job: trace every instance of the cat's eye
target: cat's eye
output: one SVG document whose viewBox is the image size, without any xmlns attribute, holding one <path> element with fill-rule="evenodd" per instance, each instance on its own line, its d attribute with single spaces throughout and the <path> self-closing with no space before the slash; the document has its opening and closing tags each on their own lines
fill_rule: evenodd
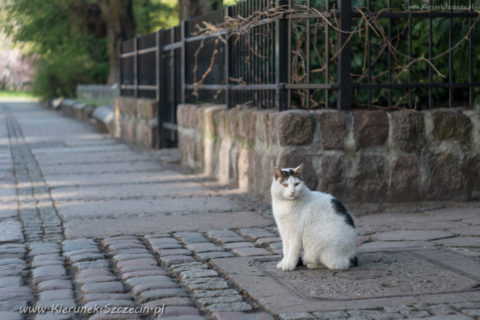
<svg viewBox="0 0 480 320">
<path fill-rule="evenodd" d="M 299 184 L 299 182 L 295 183 L 295 186 L 298 186 Z"/>
<path fill-rule="evenodd" d="M 288 184 L 284 183 L 286 184 L 282 184 L 284 187 L 288 187 Z"/>
</svg>

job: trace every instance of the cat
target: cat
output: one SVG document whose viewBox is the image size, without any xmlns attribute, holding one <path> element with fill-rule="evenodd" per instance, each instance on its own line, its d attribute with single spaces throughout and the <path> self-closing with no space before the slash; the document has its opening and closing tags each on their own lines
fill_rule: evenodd
<svg viewBox="0 0 480 320">
<path fill-rule="evenodd" d="M 290 271 L 295 269 L 300 262 L 311 270 L 317 268 L 322 264 L 328 268 L 342 270 L 358 265 L 356 253 L 356 231 L 354 222 L 352 217 L 342 203 L 330 194 L 310 190 L 306 185 L 302 177 L 303 163 L 295 168 L 275 168 L 271 188 L 272 205 L 273 213 L 283 245 L 283 259 L 277 264 L 277 268 L 283 271 Z"/>
</svg>

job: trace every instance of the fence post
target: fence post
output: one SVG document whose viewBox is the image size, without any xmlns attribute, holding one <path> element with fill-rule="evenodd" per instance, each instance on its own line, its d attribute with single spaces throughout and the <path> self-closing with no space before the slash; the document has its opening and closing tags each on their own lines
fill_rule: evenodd
<svg viewBox="0 0 480 320">
<path fill-rule="evenodd" d="M 288 81 L 288 67 L 289 63 L 288 58 L 288 40 L 289 36 L 288 27 L 289 22 L 283 14 L 276 22 L 275 45 L 275 69 L 276 99 L 275 103 L 278 110 L 280 111 L 288 109 L 288 92 L 285 88 L 285 85 Z M 276 7 L 279 9 L 284 10 L 288 4 L 288 0 L 276 0 Z"/>
<path fill-rule="evenodd" d="M 227 30 L 225 35 L 226 39 L 225 46 L 225 56 L 224 75 L 225 81 L 224 79 L 225 85 L 225 102 L 227 109 L 232 108 L 232 99 L 230 99 L 230 90 L 229 77 L 231 73 L 231 64 L 233 51 L 232 50 L 232 46 L 231 42 L 229 38 L 230 34 L 229 30 Z M 230 6 L 225 8 L 225 18 L 232 16 L 232 7 Z"/>
<path fill-rule="evenodd" d="M 185 103 L 186 79 L 186 29 L 187 19 L 183 19 L 180 24 L 181 42 L 181 103 Z"/>
<path fill-rule="evenodd" d="M 349 34 L 344 32 L 338 32 L 337 37 L 339 40 L 337 50 L 342 50 L 338 56 L 338 74 L 337 72 L 339 87 L 337 102 L 337 108 L 340 110 L 347 110 L 351 108 L 352 98 L 351 65 L 351 47 L 349 39 Z M 340 12 L 340 29 L 343 31 L 351 31 L 351 21 L 352 23 L 351 15 L 352 11 L 351 0 L 338 0 L 338 4 Z"/>
<path fill-rule="evenodd" d="M 123 52 L 123 41 L 120 41 L 120 43 L 118 49 L 119 65 L 118 63 L 119 71 L 118 69 L 119 82 L 118 80 L 119 86 L 119 94 L 120 96 L 122 92 L 123 78 L 123 60 L 122 56 Z"/>
<path fill-rule="evenodd" d="M 135 36 L 133 45 L 134 49 L 134 65 L 133 63 L 134 71 L 134 97 L 138 98 L 138 37 L 136 37 Z"/>
</svg>

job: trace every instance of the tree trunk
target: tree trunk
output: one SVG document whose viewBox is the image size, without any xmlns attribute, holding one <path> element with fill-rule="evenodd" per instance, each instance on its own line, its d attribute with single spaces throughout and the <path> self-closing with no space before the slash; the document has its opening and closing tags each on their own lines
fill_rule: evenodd
<svg viewBox="0 0 480 320">
<path fill-rule="evenodd" d="M 120 82 L 119 75 L 120 59 L 119 55 L 121 42 L 128 39 L 133 38 L 135 25 L 133 15 L 133 9 L 132 0 L 97 0 L 102 12 L 107 29 L 108 50 L 110 70 L 107 84 L 111 85 Z"/>
</svg>

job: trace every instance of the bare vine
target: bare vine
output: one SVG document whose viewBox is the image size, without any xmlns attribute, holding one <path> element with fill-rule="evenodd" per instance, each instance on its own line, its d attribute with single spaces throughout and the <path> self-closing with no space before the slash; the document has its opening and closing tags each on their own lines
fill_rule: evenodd
<svg viewBox="0 0 480 320">
<path fill-rule="evenodd" d="M 309 30 L 301 23 L 291 25 L 292 33 L 296 38 L 295 46 L 291 48 L 291 61 L 292 65 L 291 78 L 293 82 L 298 84 L 305 83 L 311 74 L 324 74 L 324 82 L 329 83 L 334 80 L 334 74 L 329 74 L 329 79 L 325 79 L 330 64 L 336 64 L 339 55 L 347 44 L 351 42 L 354 36 L 364 37 L 365 41 L 362 67 L 360 74 L 352 73 L 352 77 L 359 84 L 369 75 L 373 82 L 387 73 L 395 71 L 395 75 L 392 79 L 392 83 L 396 82 L 416 64 L 426 63 L 439 78 L 447 78 L 436 65 L 435 61 L 450 53 L 472 37 L 472 33 L 480 20 L 480 12 L 476 9 L 477 16 L 461 39 L 445 51 L 438 54 L 429 59 L 424 56 L 414 57 L 404 53 L 399 48 L 400 41 L 408 26 L 396 31 L 390 39 L 387 32 L 380 22 L 381 15 L 386 12 L 395 12 L 390 9 L 384 9 L 377 11 L 373 14 L 364 8 L 354 9 L 360 16 L 359 21 L 351 31 L 341 30 L 334 10 L 329 11 L 331 17 L 317 9 L 300 5 L 290 8 L 286 6 L 278 7 L 272 5 L 260 11 L 256 11 L 246 17 L 238 16 L 226 17 L 222 23 L 214 24 L 204 21 L 196 26 L 196 35 L 210 35 L 214 40 L 213 49 L 208 67 L 198 79 L 198 58 L 200 51 L 206 46 L 204 37 L 194 55 L 194 95 L 198 95 L 198 89 L 212 71 L 219 51 L 219 43 L 226 44 L 229 40 L 236 47 L 243 36 L 246 53 L 243 61 L 249 66 L 252 57 L 265 60 L 269 58 L 253 45 L 256 41 L 251 41 L 251 37 L 259 36 L 254 31 L 256 27 L 261 25 L 266 27 L 269 34 L 273 34 L 272 24 L 276 20 L 291 14 L 308 14 L 309 18 L 313 22 Z M 319 30 L 331 30 L 348 36 L 342 46 L 338 48 L 334 42 L 335 37 L 329 37 L 327 46 L 313 46 L 313 53 L 317 61 L 325 61 L 321 64 L 313 68 L 307 68 L 305 49 L 306 35 L 309 32 L 315 43 L 319 40 Z M 379 62 L 387 50 L 395 64 L 391 71 L 386 70 L 373 75 L 369 74 L 369 70 Z M 307 95 L 313 108 L 327 105 L 328 101 L 318 101 L 314 98 L 315 94 L 307 94 L 305 89 L 295 90 L 296 95 L 300 97 L 301 107 L 306 107 Z M 369 66 L 367 62 L 367 44 L 372 34 L 377 38 L 379 50 L 375 52 Z M 403 94 L 391 108 L 398 109 L 407 98 L 408 94 Z M 228 81 L 242 85 L 247 84 L 246 79 L 230 77 Z M 377 95 L 376 99 L 372 101 L 374 107 L 382 95 Z M 432 10 L 421 10 L 420 13 L 432 12 Z M 328 56 L 328 60 L 321 58 Z M 259 79 L 253 79 L 258 83 Z"/>
</svg>

